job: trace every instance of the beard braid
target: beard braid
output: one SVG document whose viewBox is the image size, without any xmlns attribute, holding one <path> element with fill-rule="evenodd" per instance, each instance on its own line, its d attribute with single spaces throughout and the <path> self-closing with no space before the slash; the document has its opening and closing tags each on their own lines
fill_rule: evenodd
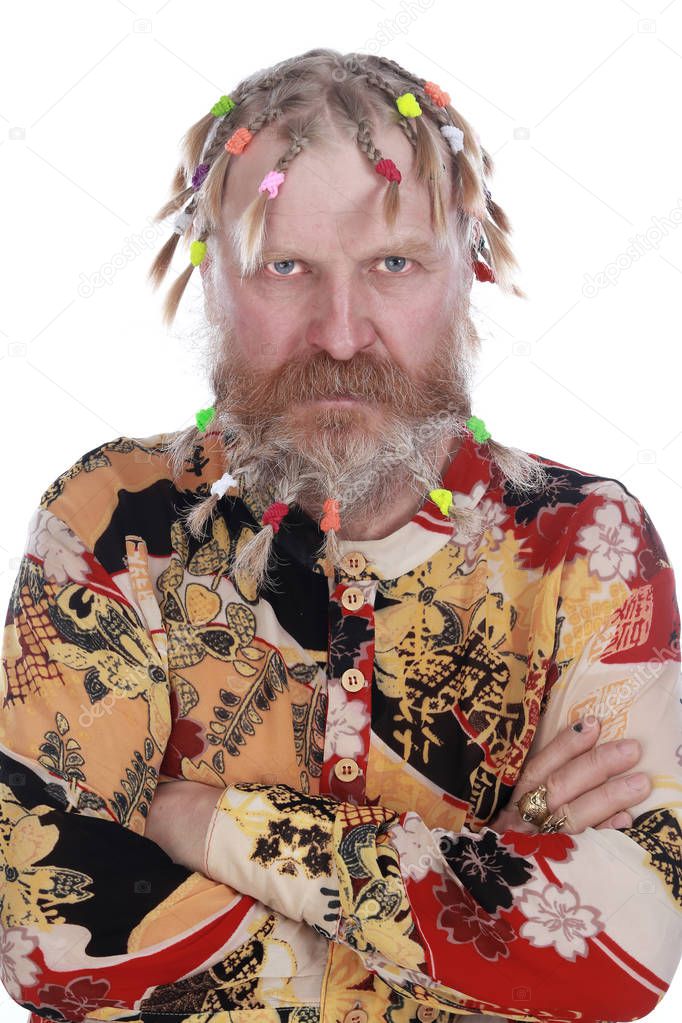
<svg viewBox="0 0 682 1023">
<path fill-rule="evenodd" d="M 226 463 L 239 468 L 249 486 L 270 500 L 299 505 L 310 517 L 318 519 L 328 498 L 338 498 L 344 535 L 349 537 L 409 489 L 417 498 L 441 485 L 441 462 L 452 439 L 465 437 L 471 409 L 471 387 L 475 368 L 468 316 L 458 307 L 429 360 L 413 378 L 394 362 L 374 359 L 362 350 L 347 361 L 336 360 L 323 350 L 273 370 L 256 369 L 240 351 L 233 328 L 225 318 L 206 320 L 208 374 L 215 398 L 215 427 L 223 433 Z M 275 529 L 267 524 L 236 556 L 232 570 L 249 574 L 258 586 L 274 584 L 268 572 Z M 451 513 L 459 540 L 476 535 L 480 517 L 462 508 Z M 337 530 L 330 528 L 317 556 L 326 559 L 329 569 L 341 560 Z M 305 399 L 338 397 L 347 393 L 365 399 L 352 407 L 311 404 Z"/>
</svg>

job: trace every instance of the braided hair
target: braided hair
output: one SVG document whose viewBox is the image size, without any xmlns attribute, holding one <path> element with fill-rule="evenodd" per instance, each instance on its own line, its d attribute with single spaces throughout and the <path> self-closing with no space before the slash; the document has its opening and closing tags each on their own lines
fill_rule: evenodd
<svg viewBox="0 0 682 1023">
<path fill-rule="evenodd" d="M 372 137 L 376 122 L 400 127 L 415 150 L 417 179 L 428 184 L 432 225 L 440 241 L 444 242 L 447 204 L 443 195 L 444 170 L 449 164 L 458 225 L 467 240 L 464 249 L 473 259 L 483 251 L 502 290 L 526 297 L 513 280 L 516 263 L 509 244 L 510 224 L 504 212 L 492 199 L 488 185 L 494 163 L 469 124 L 449 102 L 438 106 L 429 95 L 428 83 L 386 57 L 358 53 L 342 54 L 332 49 L 318 48 L 288 59 L 244 79 L 235 87 L 227 104 L 218 104 L 189 129 L 182 140 L 182 158 L 172 180 L 173 197 L 158 210 L 153 221 L 161 221 L 183 209 L 175 230 L 155 258 L 148 275 L 156 288 L 165 278 L 180 239 L 204 241 L 220 229 L 220 211 L 229 180 L 229 167 L 237 155 L 225 148 L 229 137 L 241 127 L 252 135 L 271 125 L 287 144 L 274 169 L 283 172 L 306 146 L 325 138 L 329 119 L 351 133 L 360 149 L 375 165 L 383 158 Z M 250 273 L 258 263 L 263 237 L 268 195 L 260 193 L 245 211 L 235 233 L 243 272 Z M 170 287 L 163 306 L 164 322 L 170 326 L 195 265 L 190 263 Z M 415 91 L 424 115 L 415 118 L 402 116 L 396 108 L 396 98 L 410 88 Z M 394 179 L 387 184 L 383 208 L 388 226 L 394 222 L 399 206 L 399 186 Z M 462 150 L 453 155 L 439 129 L 445 125 L 456 126 L 463 134 Z M 472 251 L 474 237 L 484 243 Z"/>
</svg>

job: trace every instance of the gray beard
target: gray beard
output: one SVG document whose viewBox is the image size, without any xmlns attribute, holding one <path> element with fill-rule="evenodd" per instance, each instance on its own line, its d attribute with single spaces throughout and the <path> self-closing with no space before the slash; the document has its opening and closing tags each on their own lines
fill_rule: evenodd
<svg viewBox="0 0 682 1023">
<path fill-rule="evenodd" d="M 465 309 L 454 310 L 450 325 L 420 379 L 414 379 L 393 363 L 382 363 L 361 353 L 347 362 L 336 362 L 323 351 L 303 365 L 287 365 L 268 374 L 253 372 L 235 342 L 234 332 L 228 320 L 206 317 L 198 330 L 206 373 L 213 391 L 216 411 L 213 428 L 221 430 L 229 446 L 231 471 L 244 466 L 247 483 L 267 499 L 299 504 L 312 518 L 319 518 L 327 498 L 338 498 L 344 534 L 353 536 L 365 522 L 373 521 L 384 505 L 410 490 L 416 498 L 441 485 L 441 467 L 454 438 L 467 434 L 466 421 L 471 414 L 471 393 L 477 337 Z M 348 391 L 366 399 L 372 408 L 359 401 L 356 407 L 335 406 L 293 407 L 301 397 L 326 397 Z"/>
<path fill-rule="evenodd" d="M 364 430 L 362 410 L 326 408 L 309 417 L 315 425 L 310 428 L 308 442 L 303 444 L 297 432 L 290 433 L 285 422 L 276 423 L 267 431 L 269 439 L 246 436 L 232 424 L 230 430 L 242 450 L 252 452 L 248 462 L 247 482 L 272 498 L 285 493 L 295 493 L 295 500 L 311 518 L 320 518 L 325 500 L 330 497 L 340 498 L 344 534 L 359 533 L 364 525 L 375 520 L 381 509 L 409 491 L 417 498 L 424 497 L 432 489 L 441 486 L 441 464 L 453 436 L 463 436 L 466 431 L 462 417 L 454 414 L 440 413 L 416 423 L 406 423 L 403 419 L 386 416 L 379 429 Z"/>
</svg>

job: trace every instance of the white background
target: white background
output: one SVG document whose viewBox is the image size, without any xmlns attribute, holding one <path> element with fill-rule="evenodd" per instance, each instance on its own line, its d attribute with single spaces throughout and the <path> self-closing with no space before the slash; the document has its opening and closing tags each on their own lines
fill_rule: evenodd
<svg viewBox="0 0 682 1023">
<path fill-rule="evenodd" d="M 317 2 L 191 3 L 187 0 L 34 3 L 4 8 L 0 47 L 0 165 L 3 183 L 0 326 L 0 399 L 3 493 L 0 545 L 0 595 L 6 607 L 32 508 L 55 477 L 87 450 L 121 435 L 142 437 L 187 425 L 210 398 L 183 330 L 201 297 L 196 271 L 171 335 L 160 326 L 160 296 L 146 284 L 147 269 L 173 227 L 152 225 L 151 217 L 167 199 L 181 135 L 247 73 L 316 46 L 384 53 L 447 90 L 497 163 L 491 191 L 510 218 L 526 301 L 501 296 L 493 285 L 474 283 L 477 323 L 486 341 L 472 408 L 497 439 L 593 473 L 617 478 L 642 500 L 657 527 L 678 576 L 682 571 L 682 424 L 680 412 L 680 288 L 682 284 L 682 193 L 679 112 L 682 78 L 682 1 L 574 0 L 570 3 L 428 0 L 357 0 L 336 5 Z M 659 1023 L 680 1019 L 682 970 L 651 1019 Z M 3 1023 L 25 1020 L 27 1013 L 6 998 L 0 1005 Z M 184 250 L 177 249 L 175 272 L 187 265 Z M 605 271 L 611 282 L 595 287 L 594 277 Z"/>
</svg>

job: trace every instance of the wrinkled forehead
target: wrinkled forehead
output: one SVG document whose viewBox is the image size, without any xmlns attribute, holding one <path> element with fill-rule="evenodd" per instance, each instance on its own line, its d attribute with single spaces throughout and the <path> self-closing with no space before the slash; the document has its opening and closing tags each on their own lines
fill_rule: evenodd
<svg viewBox="0 0 682 1023">
<path fill-rule="evenodd" d="M 321 246 L 333 236 L 345 247 L 355 244 L 380 245 L 389 237 L 409 236 L 437 248 L 437 239 L 430 222 L 430 204 L 427 182 L 417 180 L 415 154 L 411 143 L 398 126 L 376 127 L 372 135 L 379 156 L 373 151 L 368 155 L 360 149 L 352 133 L 330 128 L 330 137 L 313 141 L 293 159 L 276 196 L 267 202 L 266 233 L 268 247 L 277 248 L 288 245 L 299 249 L 305 246 Z M 259 184 L 288 146 L 288 140 L 277 137 L 272 127 L 258 133 L 245 152 L 231 162 L 222 208 L 223 225 L 227 237 L 258 193 Z M 388 181 L 375 170 L 375 161 L 381 158 L 391 158 L 401 172 L 399 212 L 396 222 L 389 232 L 384 218 L 383 203 Z M 448 175 L 443 186 L 446 190 L 450 188 Z"/>
</svg>

